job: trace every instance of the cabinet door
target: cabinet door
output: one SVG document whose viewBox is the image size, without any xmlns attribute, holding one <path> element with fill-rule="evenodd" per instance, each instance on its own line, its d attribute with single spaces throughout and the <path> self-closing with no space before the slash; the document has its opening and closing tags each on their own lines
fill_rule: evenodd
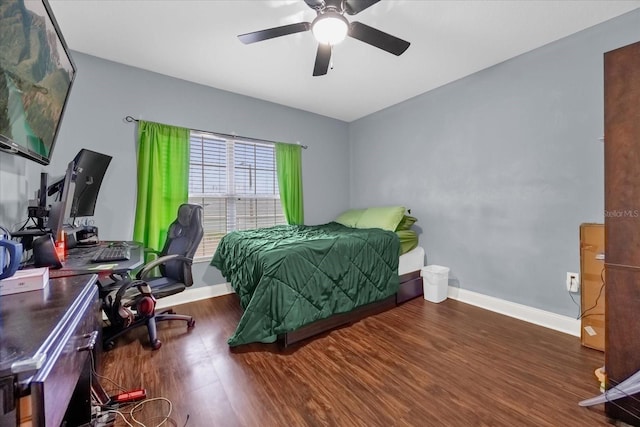
<svg viewBox="0 0 640 427">
<path fill-rule="evenodd" d="M 605 141 L 604 145 L 605 159 L 605 216 L 606 264 L 613 264 L 640 267 L 640 42 L 605 54 L 604 86 L 605 92 Z"/>
<path fill-rule="evenodd" d="M 640 42 L 605 54 L 604 86 L 605 92 L 605 253 L 606 278 L 605 293 L 606 298 L 605 343 L 605 364 L 610 388 L 621 382 L 640 369 L 640 337 L 634 327 L 640 317 Z M 633 397 L 606 404 L 606 415 L 636 425 L 640 416 L 640 402 Z"/>
</svg>

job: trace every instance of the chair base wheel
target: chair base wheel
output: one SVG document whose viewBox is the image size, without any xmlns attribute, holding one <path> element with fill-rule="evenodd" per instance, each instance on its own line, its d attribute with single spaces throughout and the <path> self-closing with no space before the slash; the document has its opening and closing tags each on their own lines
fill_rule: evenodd
<svg viewBox="0 0 640 427">
<path fill-rule="evenodd" d="M 196 322 L 195 323 L 195 319 L 192 319 L 187 322 L 187 327 L 190 329 L 194 327 Z"/>
<path fill-rule="evenodd" d="M 157 350 L 161 348 L 162 344 L 163 343 L 159 340 L 155 340 L 155 341 L 151 343 L 151 346 L 153 350 Z"/>
</svg>

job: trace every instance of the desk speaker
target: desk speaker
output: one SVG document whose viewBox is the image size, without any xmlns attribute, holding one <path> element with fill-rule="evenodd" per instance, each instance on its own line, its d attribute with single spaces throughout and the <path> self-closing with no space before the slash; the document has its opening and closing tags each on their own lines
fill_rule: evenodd
<svg viewBox="0 0 640 427">
<path fill-rule="evenodd" d="M 55 249 L 55 245 L 52 236 L 48 235 L 40 237 L 33 241 L 33 254 L 35 267 L 49 267 L 53 269 L 60 269 L 62 266 Z"/>
</svg>

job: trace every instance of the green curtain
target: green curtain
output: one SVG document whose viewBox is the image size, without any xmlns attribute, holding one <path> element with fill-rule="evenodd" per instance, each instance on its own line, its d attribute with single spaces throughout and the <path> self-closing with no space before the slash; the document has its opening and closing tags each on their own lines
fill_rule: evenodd
<svg viewBox="0 0 640 427">
<path fill-rule="evenodd" d="M 179 205 L 188 202 L 189 162 L 189 129 L 139 120 L 138 125 L 138 145 L 137 176 L 138 180 L 136 212 L 134 228 L 134 240 L 142 243 L 147 247 L 158 251 L 162 249 L 165 241 L 169 225 L 176 219 Z"/>
<path fill-rule="evenodd" d="M 276 143 L 276 163 L 279 189 L 282 206 L 285 218 L 289 224 L 304 224 L 303 196 L 302 179 L 302 165 L 301 146 L 292 144 Z"/>
</svg>

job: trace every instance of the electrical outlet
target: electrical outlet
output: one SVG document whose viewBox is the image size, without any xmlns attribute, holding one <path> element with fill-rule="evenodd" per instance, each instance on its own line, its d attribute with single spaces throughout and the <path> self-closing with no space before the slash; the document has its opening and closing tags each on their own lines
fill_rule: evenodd
<svg viewBox="0 0 640 427">
<path fill-rule="evenodd" d="M 580 277 L 579 273 L 566 272 L 566 287 L 568 292 L 575 293 L 579 292 L 580 286 Z"/>
</svg>

